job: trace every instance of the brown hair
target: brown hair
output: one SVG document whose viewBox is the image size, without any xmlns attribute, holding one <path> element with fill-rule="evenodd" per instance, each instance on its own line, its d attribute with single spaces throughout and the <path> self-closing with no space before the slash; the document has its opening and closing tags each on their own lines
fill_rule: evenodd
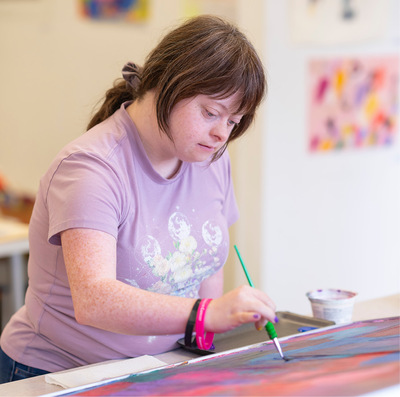
<svg viewBox="0 0 400 397">
<path fill-rule="evenodd" d="M 253 46 L 236 26 L 216 16 L 201 15 L 190 19 L 166 35 L 147 57 L 143 68 L 136 68 L 136 84 L 134 89 L 121 78 L 116 81 L 113 88 L 107 91 L 105 99 L 101 107 L 88 124 L 89 129 L 113 114 L 126 100 L 141 99 L 148 90 L 156 90 L 156 111 L 158 124 L 161 130 L 172 140 L 169 128 L 169 117 L 174 106 L 181 100 L 201 94 L 221 98 L 225 98 L 237 92 L 241 93 L 236 113 L 243 114 L 241 121 L 232 131 L 227 142 L 213 158 L 215 160 L 221 156 L 229 142 L 241 136 L 253 121 L 256 109 L 263 98 L 266 90 L 266 81 L 262 64 Z"/>
</svg>

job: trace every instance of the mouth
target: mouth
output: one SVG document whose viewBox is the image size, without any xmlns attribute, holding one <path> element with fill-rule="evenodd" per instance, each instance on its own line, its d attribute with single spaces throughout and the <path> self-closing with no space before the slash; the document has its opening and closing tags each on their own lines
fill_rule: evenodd
<svg viewBox="0 0 400 397">
<path fill-rule="evenodd" d="M 215 152 L 216 150 L 217 149 L 213 146 L 210 146 L 202 144 L 199 143 L 199 145 L 202 149 L 207 151 L 210 152 Z"/>
</svg>

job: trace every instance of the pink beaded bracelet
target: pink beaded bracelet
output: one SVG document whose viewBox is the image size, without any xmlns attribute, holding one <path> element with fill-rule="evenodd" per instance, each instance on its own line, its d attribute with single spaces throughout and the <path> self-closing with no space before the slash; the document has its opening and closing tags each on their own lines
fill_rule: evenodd
<svg viewBox="0 0 400 397">
<path fill-rule="evenodd" d="M 207 350 L 211 348 L 214 337 L 214 333 L 208 332 L 204 336 L 204 321 L 207 308 L 212 299 L 203 299 L 200 303 L 197 313 L 196 322 L 196 340 L 198 349 Z"/>
</svg>

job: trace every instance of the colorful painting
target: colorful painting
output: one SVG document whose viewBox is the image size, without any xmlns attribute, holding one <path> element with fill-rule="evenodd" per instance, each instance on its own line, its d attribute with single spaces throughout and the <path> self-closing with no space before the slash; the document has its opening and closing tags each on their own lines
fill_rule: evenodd
<svg viewBox="0 0 400 397">
<path fill-rule="evenodd" d="M 339 149 L 384 146 L 391 145 L 395 138 L 398 122 L 399 56 L 381 56 L 362 59 L 334 59 L 312 60 L 309 65 L 309 90 L 308 94 L 309 118 L 309 150 L 314 151 L 326 151 Z"/>
<path fill-rule="evenodd" d="M 318 330 L 281 339 L 281 346 L 288 361 L 282 360 L 270 341 L 223 353 L 192 360 L 186 363 L 162 368 L 112 381 L 105 382 L 94 387 L 63 393 L 56 395 L 93 396 L 213 396 L 219 395 L 232 396 L 242 396 L 271 395 L 275 396 L 346 395 L 359 395 L 387 388 L 400 390 L 400 346 L 399 341 L 400 317 L 382 319 L 360 322 Z"/>
<path fill-rule="evenodd" d="M 80 14 L 87 18 L 96 20 L 127 21 L 129 22 L 134 21 L 146 21 L 149 15 L 149 0 L 78 0 L 79 4 Z"/>
</svg>

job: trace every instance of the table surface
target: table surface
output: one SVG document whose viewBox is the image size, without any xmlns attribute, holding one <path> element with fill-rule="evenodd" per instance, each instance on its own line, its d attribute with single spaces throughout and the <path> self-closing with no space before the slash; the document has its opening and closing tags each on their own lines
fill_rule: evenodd
<svg viewBox="0 0 400 397">
<path fill-rule="evenodd" d="M 6 257 L 11 255 L 23 253 L 27 253 L 29 249 L 28 236 L 29 229 L 28 225 L 12 219 L 13 218 L 6 218 L 0 216 L 0 257 Z"/>
<path fill-rule="evenodd" d="M 12 218 L 8 218 L 6 217 L 0 216 L 0 243 L 5 243 L 11 241 L 27 239 L 28 235 L 29 226 L 26 224 L 18 221 Z"/>
<path fill-rule="evenodd" d="M 393 295 L 355 303 L 353 315 L 353 321 L 396 316 L 400 316 L 400 294 Z M 0 396 L 21 396 L 30 397 L 57 392 L 64 389 L 58 386 L 45 383 L 44 375 L 33 378 L 12 382 L 6 384 L 0 385 Z M 173 364 L 197 357 L 199 356 L 181 349 L 180 349 L 154 356 L 168 364 Z"/>
<path fill-rule="evenodd" d="M 27 276 L 26 266 L 27 264 L 27 255 L 29 252 L 29 242 L 28 238 L 29 232 L 29 226 L 13 218 L 5 217 L 0 214 L 0 259 L 7 259 L 3 262 L 9 267 L 8 276 L 8 284 L 7 292 L 3 295 L 2 310 L 0 322 L 0 327 L 4 326 L 11 316 L 14 313 L 24 304 Z"/>
</svg>

